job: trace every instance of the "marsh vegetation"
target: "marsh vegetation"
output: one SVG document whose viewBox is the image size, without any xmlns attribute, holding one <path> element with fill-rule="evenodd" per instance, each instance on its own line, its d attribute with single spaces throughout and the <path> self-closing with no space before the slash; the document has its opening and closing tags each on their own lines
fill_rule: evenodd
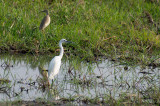
<svg viewBox="0 0 160 106">
<path fill-rule="evenodd" d="M 33 105 L 37 103 L 46 104 L 94 104 L 127 105 L 131 104 L 138 105 L 142 104 L 153 105 L 158 105 L 160 102 L 159 86 L 160 88 L 160 74 L 159 70 L 160 62 L 159 56 L 160 46 L 160 1 L 158 0 L 58 0 L 16 0 L 12 1 L 4 0 L 0 0 L 0 72 L 0 102 L 6 104 L 31 104 Z M 40 68 L 48 68 L 49 60 L 59 53 L 58 41 L 63 38 L 64 38 L 75 43 L 65 45 L 65 57 L 61 68 L 61 72 L 55 80 L 55 87 L 51 89 L 47 89 L 45 81 Z M 40 23 L 45 14 L 39 12 L 45 9 L 49 10 L 51 21 L 50 25 L 43 31 L 38 30 Z"/>
<path fill-rule="evenodd" d="M 2 103 L 15 104 L 44 104 L 42 103 L 49 104 L 72 104 L 76 105 L 81 104 L 81 105 L 86 104 L 106 104 L 115 105 L 126 104 L 124 105 L 131 104 L 137 105 L 143 104 L 147 104 L 158 105 L 160 96 L 159 91 L 159 86 L 160 76 L 159 78 L 160 73 L 159 68 L 154 69 L 151 67 L 132 66 L 126 67 L 125 65 L 121 65 L 112 61 L 107 60 L 103 60 L 92 63 L 83 62 L 76 59 L 68 59 L 67 57 L 63 59 L 63 63 L 59 74 L 55 77 L 53 87 L 48 87 L 43 71 L 40 67 L 47 68 L 50 60 L 49 56 L 46 57 L 44 56 L 35 57 L 30 55 L 25 55 L 20 56 L 12 55 L 1 55 L 0 65 L 1 64 L 5 63 L 9 65 L 4 65 L 0 67 L 0 98 Z"/>
</svg>

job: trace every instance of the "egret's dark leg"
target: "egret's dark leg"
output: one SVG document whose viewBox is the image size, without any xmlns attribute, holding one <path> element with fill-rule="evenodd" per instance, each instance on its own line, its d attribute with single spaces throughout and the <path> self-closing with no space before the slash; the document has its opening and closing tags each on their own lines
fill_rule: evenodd
<svg viewBox="0 0 160 106">
<path fill-rule="evenodd" d="M 52 78 L 51 89 L 53 86 L 53 80 Z"/>
<path fill-rule="evenodd" d="M 48 86 L 49 88 L 50 84 L 49 79 L 48 81 L 47 79 Z"/>
</svg>

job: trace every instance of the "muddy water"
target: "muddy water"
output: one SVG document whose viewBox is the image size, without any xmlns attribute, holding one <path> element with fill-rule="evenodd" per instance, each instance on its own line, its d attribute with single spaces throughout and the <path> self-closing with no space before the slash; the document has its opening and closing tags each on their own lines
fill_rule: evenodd
<svg viewBox="0 0 160 106">
<path fill-rule="evenodd" d="M 151 67 L 131 66 L 130 67 L 122 65 L 106 60 L 99 61 L 98 63 L 88 63 L 73 59 L 63 57 L 62 65 L 59 74 L 55 77 L 52 88 L 49 89 L 46 85 L 44 78 L 43 72 L 40 67 L 43 67 L 43 69 L 47 69 L 52 56 L 46 56 L 48 57 L 43 56 L 21 55 L 22 56 L 14 55 L 0 55 L 0 101 L 19 100 L 34 100 L 39 98 L 49 100 L 64 98 L 87 98 L 85 97 L 93 98 L 97 97 L 102 99 L 102 98 L 111 96 L 111 97 L 116 99 L 120 97 L 124 94 L 142 96 L 146 95 L 150 95 L 153 93 L 152 89 L 160 87 L 160 68 L 152 69 Z M 53 81 L 49 81 L 50 83 Z"/>
</svg>

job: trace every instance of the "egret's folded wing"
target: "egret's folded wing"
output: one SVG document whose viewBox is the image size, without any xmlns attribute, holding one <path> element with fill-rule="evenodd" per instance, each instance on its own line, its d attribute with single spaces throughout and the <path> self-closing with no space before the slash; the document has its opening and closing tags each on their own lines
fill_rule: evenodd
<svg viewBox="0 0 160 106">
<path fill-rule="evenodd" d="M 48 73 L 48 77 L 51 79 L 53 79 L 56 74 L 58 74 L 60 67 L 61 63 L 61 59 L 57 56 L 55 57 L 54 57 L 51 61 L 49 65 Z"/>
</svg>

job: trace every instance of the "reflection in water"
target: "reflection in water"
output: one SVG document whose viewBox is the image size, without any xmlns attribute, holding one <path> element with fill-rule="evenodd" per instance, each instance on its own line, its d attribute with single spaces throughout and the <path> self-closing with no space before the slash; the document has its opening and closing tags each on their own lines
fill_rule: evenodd
<svg viewBox="0 0 160 106">
<path fill-rule="evenodd" d="M 4 63 L 8 64 L 14 67 L 7 66 L 9 67 L 0 67 L 0 79 L 6 79 L 11 81 L 7 83 L 0 81 L 0 100 L 14 100 L 18 99 L 29 100 L 34 100 L 38 98 L 49 100 L 56 100 L 62 98 L 70 98 L 79 99 L 87 97 L 93 98 L 97 97 L 102 98 L 109 96 L 115 99 L 120 98 L 124 94 L 128 94 L 129 96 L 142 97 L 148 97 L 157 91 L 160 85 L 159 82 L 159 77 L 160 73 L 159 68 L 154 69 L 150 68 L 146 68 L 144 69 L 138 66 L 134 67 L 127 67 L 122 65 L 118 65 L 110 61 L 106 60 L 99 63 L 92 63 L 92 64 L 81 62 L 75 59 L 68 61 L 63 60 L 62 63 L 63 63 L 61 67 L 60 72 L 56 77 L 52 87 L 48 85 L 48 80 L 46 72 L 42 70 L 42 67 L 47 69 L 50 59 L 49 55 L 47 58 L 42 56 L 36 57 L 30 55 L 20 56 L 16 56 L 8 55 L 10 56 L 0 55 L 0 65 L 4 64 Z"/>
<path fill-rule="evenodd" d="M 42 77 L 38 80 L 36 81 L 40 84 L 38 85 L 41 86 L 44 93 L 45 92 L 47 96 L 46 95 L 47 99 L 47 100 L 52 101 L 52 100 L 56 100 L 60 99 L 59 95 L 58 94 L 57 86 L 52 87 L 54 86 L 53 85 L 49 83 L 48 76 L 48 70 L 46 70 L 42 68 L 39 66 L 38 69 Z"/>
</svg>

